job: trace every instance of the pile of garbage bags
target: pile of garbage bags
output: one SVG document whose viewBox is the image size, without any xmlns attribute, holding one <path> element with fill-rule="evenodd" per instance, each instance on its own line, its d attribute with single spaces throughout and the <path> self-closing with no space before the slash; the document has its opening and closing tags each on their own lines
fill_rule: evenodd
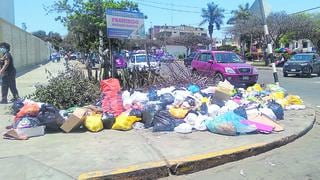
<svg viewBox="0 0 320 180">
<path fill-rule="evenodd" d="M 52 132 L 63 131 L 67 133 L 83 127 L 92 132 L 98 132 L 104 129 L 109 129 L 125 131 L 133 129 L 149 129 L 155 132 L 168 132 L 173 131 L 179 133 L 190 133 L 194 131 L 207 131 L 218 134 L 230 136 L 253 133 L 261 133 L 266 134 L 283 131 L 284 127 L 279 124 L 279 120 L 284 120 L 284 110 L 297 110 L 305 108 L 303 102 L 299 96 L 289 95 L 286 90 L 277 85 L 271 84 L 265 86 L 257 84 L 246 89 L 240 88 L 235 88 L 227 81 L 221 82 L 216 86 L 210 86 L 204 89 L 195 84 L 189 84 L 184 87 L 169 87 L 158 89 L 156 87 L 150 88 L 146 91 L 122 91 L 118 79 L 110 78 L 100 82 L 101 94 L 101 99 L 94 105 L 83 107 L 76 107 L 66 110 L 59 110 L 52 105 L 24 100 L 16 101 L 13 106 L 14 121 L 8 132 L 4 136 L 16 139 L 26 139 L 33 136 L 42 135 L 46 132 Z M 31 133 L 25 131 L 38 127 L 42 127 L 36 132 Z"/>
</svg>

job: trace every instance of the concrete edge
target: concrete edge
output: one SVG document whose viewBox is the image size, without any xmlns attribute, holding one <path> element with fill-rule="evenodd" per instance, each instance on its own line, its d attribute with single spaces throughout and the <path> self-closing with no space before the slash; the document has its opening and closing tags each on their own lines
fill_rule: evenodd
<svg viewBox="0 0 320 180">
<path fill-rule="evenodd" d="M 257 68 L 255 69 L 262 70 L 272 70 L 272 67 L 265 67 L 253 66 Z M 277 67 L 276 70 L 282 72 L 282 68 Z"/>
<path fill-rule="evenodd" d="M 313 126 L 316 121 L 316 112 L 315 110 L 313 120 L 305 129 L 298 133 L 277 140 L 270 143 L 258 143 L 241 146 L 225 150 L 196 155 L 192 155 L 187 157 L 180 158 L 175 160 L 168 160 L 168 162 L 162 161 L 145 163 L 137 165 L 129 166 L 124 168 L 116 169 L 113 171 L 97 171 L 81 173 L 78 179 L 82 180 L 85 179 L 154 179 L 166 177 L 170 175 L 177 175 L 188 174 L 207 169 L 221 165 L 231 162 L 240 160 L 248 157 L 257 155 L 271 150 L 282 146 L 292 142 L 300 137 L 301 137 L 311 130 Z"/>
</svg>

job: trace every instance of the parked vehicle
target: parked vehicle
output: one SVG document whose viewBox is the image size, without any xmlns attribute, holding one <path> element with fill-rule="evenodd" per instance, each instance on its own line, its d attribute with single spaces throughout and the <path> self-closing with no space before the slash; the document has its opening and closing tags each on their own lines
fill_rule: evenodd
<svg viewBox="0 0 320 180">
<path fill-rule="evenodd" d="M 187 56 L 184 60 L 184 64 L 186 67 L 191 66 L 191 63 L 197 53 L 195 52 L 193 52 Z"/>
<path fill-rule="evenodd" d="M 52 53 L 50 57 L 50 59 L 52 62 L 56 62 L 54 61 L 59 62 L 61 58 L 61 55 L 58 53 Z"/>
<path fill-rule="evenodd" d="M 114 55 L 113 59 L 114 61 L 115 68 L 120 69 L 126 68 L 127 66 L 126 58 L 122 55 Z"/>
<path fill-rule="evenodd" d="M 165 55 L 164 55 L 160 57 L 160 62 L 171 62 L 175 61 L 175 57 L 172 55 L 167 55 L 169 54 Z"/>
<path fill-rule="evenodd" d="M 283 76 L 286 77 L 290 74 L 301 75 L 306 75 L 307 77 L 311 77 L 312 74 L 318 74 L 316 75 L 320 76 L 320 58 L 319 54 L 315 53 L 298 53 L 300 54 L 296 54 L 293 56 L 284 64 L 283 69 Z"/>
<path fill-rule="evenodd" d="M 160 68 L 160 64 L 153 56 L 144 54 L 135 54 L 131 56 L 128 62 L 128 68 L 131 69 L 135 68 L 139 70 L 148 69 L 149 69 L 149 67 L 148 60 L 150 64 L 150 68 L 153 70 L 159 70 Z"/>
<path fill-rule="evenodd" d="M 221 81 L 228 80 L 229 82 L 237 87 L 244 87 L 252 85 L 256 83 L 258 79 L 258 73 L 255 67 L 245 63 L 238 55 L 233 52 L 225 51 L 218 51 L 201 50 L 197 54 L 191 63 L 192 71 L 196 71 L 207 74 L 212 75 L 216 80 Z"/>
</svg>

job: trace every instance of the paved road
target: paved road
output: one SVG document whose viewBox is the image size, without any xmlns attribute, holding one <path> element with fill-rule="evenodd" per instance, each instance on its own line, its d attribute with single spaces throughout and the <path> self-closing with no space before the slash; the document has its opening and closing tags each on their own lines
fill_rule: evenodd
<svg viewBox="0 0 320 180">
<path fill-rule="evenodd" d="M 312 78 L 298 77 L 295 76 L 285 77 L 282 76 L 282 71 L 278 72 L 280 85 L 289 91 L 290 93 L 300 95 L 306 103 L 315 107 L 320 105 L 320 77 L 314 76 Z M 260 83 L 271 83 L 273 82 L 273 78 L 272 71 L 270 70 L 259 70 L 260 75 L 259 80 Z"/>
<path fill-rule="evenodd" d="M 320 126 L 318 121 L 309 133 L 296 141 L 287 145 L 254 157 L 252 157 L 239 161 L 231 163 L 204 171 L 185 176 L 172 176 L 166 179 L 226 179 L 230 180 L 253 179 L 277 179 L 281 180 L 294 179 L 298 180 L 307 179 L 319 179 L 320 175 L 320 142 L 319 144 L 320 136 Z M 300 78 L 292 77 L 286 78 L 282 77 L 282 74 L 279 74 L 281 85 L 291 93 L 300 95 L 306 102 L 314 107 L 318 106 L 320 103 L 320 77 L 306 78 Z M 272 72 L 268 70 L 260 70 L 260 82 L 269 83 L 273 82 Z M 317 108 L 318 120 L 320 116 L 320 108 Z"/>
</svg>

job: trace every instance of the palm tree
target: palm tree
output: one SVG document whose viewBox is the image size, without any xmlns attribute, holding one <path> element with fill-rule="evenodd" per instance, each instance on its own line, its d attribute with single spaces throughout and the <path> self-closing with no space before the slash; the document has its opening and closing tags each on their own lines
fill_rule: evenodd
<svg viewBox="0 0 320 180">
<path fill-rule="evenodd" d="M 218 7 L 218 5 L 213 2 L 207 4 L 207 8 L 203 8 L 201 17 L 203 18 L 202 23 L 201 21 L 200 26 L 206 23 L 209 23 L 208 28 L 209 34 L 211 39 L 212 39 L 212 35 L 214 26 L 215 24 L 216 29 L 219 30 L 220 30 L 222 23 L 223 25 L 223 20 L 224 16 L 223 14 L 225 10 Z"/>
<path fill-rule="evenodd" d="M 232 10 L 231 12 L 233 15 L 234 16 L 230 18 L 227 22 L 227 24 L 235 24 L 237 21 L 242 20 L 248 20 L 250 16 L 249 5 L 249 3 L 246 3 L 244 6 L 240 5 L 238 6 L 238 10 Z"/>
</svg>

